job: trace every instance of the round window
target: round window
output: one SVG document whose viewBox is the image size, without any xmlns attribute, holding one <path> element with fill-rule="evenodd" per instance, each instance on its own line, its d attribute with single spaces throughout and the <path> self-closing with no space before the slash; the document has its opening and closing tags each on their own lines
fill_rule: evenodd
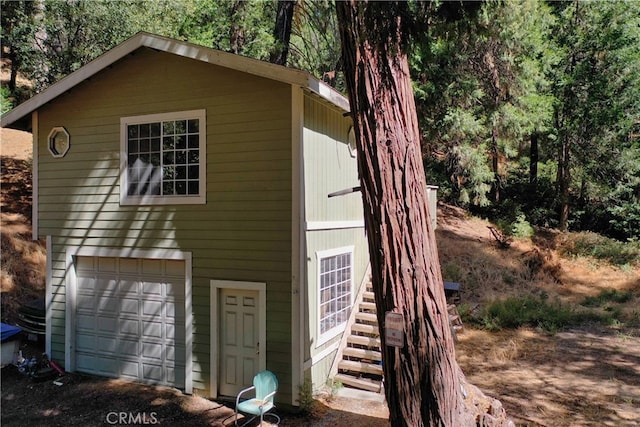
<svg viewBox="0 0 640 427">
<path fill-rule="evenodd" d="M 348 134 L 348 146 L 351 157 L 355 158 L 357 155 L 357 147 L 355 133 L 353 126 L 352 125 L 349 129 Z"/>
<path fill-rule="evenodd" d="M 65 156 L 68 151 L 70 147 L 70 136 L 64 127 L 54 127 L 51 131 L 48 138 L 48 146 L 49 150 L 54 157 L 61 157 Z"/>
</svg>

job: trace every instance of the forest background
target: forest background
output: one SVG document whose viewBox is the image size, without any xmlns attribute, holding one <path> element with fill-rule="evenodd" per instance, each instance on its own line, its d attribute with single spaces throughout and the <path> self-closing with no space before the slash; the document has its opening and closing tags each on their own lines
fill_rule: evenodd
<svg viewBox="0 0 640 427">
<path fill-rule="evenodd" d="M 640 1 L 583 2 L 555 2 L 512 0 L 477 2 L 410 2 L 411 20 L 418 28 L 411 43 L 411 71 L 421 130 L 424 163 L 428 182 L 439 187 L 439 198 L 497 222 L 504 236 L 529 237 L 534 226 L 597 232 L 637 248 L 640 244 Z M 1 89 L 3 113 L 138 32 L 145 31 L 272 62 L 284 51 L 287 66 L 307 71 L 344 93 L 339 34 L 332 0 L 265 1 L 167 0 L 151 1 L 117 0 L 1 1 L 1 56 L 10 60 L 11 81 Z M 282 12 L 292 14 L 290 42 L 280 37 Z"/>
</svg>

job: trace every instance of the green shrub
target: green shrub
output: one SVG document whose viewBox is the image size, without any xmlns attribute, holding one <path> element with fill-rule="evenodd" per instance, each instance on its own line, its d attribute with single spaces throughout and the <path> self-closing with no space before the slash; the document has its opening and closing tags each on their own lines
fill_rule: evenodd
<svg viewBox="0 0 640 427">
<path fill-rule="evenodd" d="M 608 238 L 592 232 L 582 232 L 578 233 L 568 233 L 560 249 L 560 254 L 581 257 L 592 257 L 596 259 L 605 260 L 615 265 L 623 265 L 640 263 L 640 244 L 637 242 L 623 242 Z"/>
<path fill-rule="evenodd" d="M 449 262 L 442 265 L 442 273 L 443 279 L 449 281 L 458 282 L 463 279 L 463 274 L 462 270 L 459 265 L 453 262 Z"/>
<path fill-rule="evenodd" d="M 607 303 L 617 303 L 621 304 L 630 301 L 635 295 L 630 291 L 604 290 L 597 296 L 593 297 L 586 297 L 581 305 L 588 307 L 601 307 Z"/>
<path fill-rule="evenodd" d="M 494 220 L 499 230 L 507 237 L 524 238 L 531 238 L 534 234 L 534 230 L 523 211 L 522 210 L 522 206 L 511 200 L 503 201 L 499 206 L 495 206 L 492 212 L 488 212 L 490 217 Z"/>
<path fill-rule="evenodd" d="M 525 214 L 519 214 L 516 219 L 516 221 L 512 223 L 511 228 L 512 236 L 520 238 L 531 238 L 534 234 L 534 230 L 530 223 L 526 219 Z"/>
<path fill-rule="evenodd" d="M 299 386 L 299 398 L 298 396 L 299 409 L 304 413 L 309 413 L 311 409 L 312 405 L 314 401 L 313 391 L 313 387 L 312 383 L 309 379 L 305 378 L 303 384 Z"/>
<path fill-rule="evenodd" d="M 0 114 L 3 114 L 13 108 L 12 103 L 10 99 L 10 92 L 8 88 L 9 87 L 4 86 L 0 88 Z"/>
<path fill-rule="evenodd" d="M 486 329 L 494 331 L 504 329 L 517 328 L 521 326 L 529 326 L 538 327 L 548 332 L 553 333 L 560 329 L 576 323 L 578 318 L 574 309 L 568 305 L 558 302 L 548 302 L 546 298 L 538 298 L 531 296 L 525 297 L 511 297 L 504 300 L 493 301 L 485 307 L 479 319 L 480 324 Z"/>
<path fill-rule="evenodd" d="M 630 319 L 626 319 L 621 307 L 615 305 L 630 301 L 635 295 L 630 292 L 602 291 L 601 296 L 586 298 L 582 305 L 591 309 L 577 310 L 570 305 L 558 301 L 548 302 L 548 295 L 519 297 L 512 297 L 502 300 L 496 300 L 486 305 L 478 317 L 469 316 L 469 310 L 464 310 L 466 321 L 473 322 L 490 331 L 496 331 L 504 329 L 513 329 L 523 326 L 530 326 L 539 328 L 550 333 L 554 333 L 564 328 L 589 322 L 595 322 L 610 325 L 620 325 L 622 320 L 626 322 L 634 320 L 632 315 Z M 603 310 L 596 309 L 602 306 Z"/>
</svg>

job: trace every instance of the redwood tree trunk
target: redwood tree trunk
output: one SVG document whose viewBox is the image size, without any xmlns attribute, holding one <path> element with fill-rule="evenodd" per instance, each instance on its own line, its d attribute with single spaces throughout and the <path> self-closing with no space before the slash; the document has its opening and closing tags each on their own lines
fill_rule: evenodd
<svg viewBox="0 0 640 427">
<path fill-rule="evenodd" d="M 562 139 L 560 147 L 557 176 L 558 186 L 558 195 L 560 203 L 559 222 L 559 229 L 562 231 L 568 231 L 569 206 L 570 192 L 569 193 L 571 179 L 570 174 L 570 146 L 571 146 L 569 138 L 565 135 Z"/>
<path fill-rule="evenodd" d="M 280 0 L 278 3 L 276 18 L 273 35 L 275 40 L 275 45 L 270 57 L 270 62 L 279 65 L 286 65 L 289 49 L 290 39 L 292 28 L 292 24 L 293 16 L 296 0 Z"/>
<path fill-rule="evenodd" d="M 492 128 L 492 138 L 491 149 L 492 169 L 494 174 L 493 191 L 493 201 L 496 203 L 500 202 L 500 196 L 501 178 L 499 172 L 499 155 L 498 151 L 497 130 L 495 124 Z"/>
<path fill-rule="evenodd" d="M 230 51 L 235 54 L 241 54 L 244 48 L 245 42 L 245 27 L 244 16 L 247 3 L 245 0 L 234 0 L 231 9 L 231 23 L 229 33 Z"/>
<path fill-rule="evenodd" d="M 530 188 L 533 194 L 537 193 L 538 171 L 539 149 L 538 144 L 538 140 L 539 136 L 537 132 L 533 132 L 530 136 L 530 155 L 529 176 L 529 180 Z"/>
<path fill-rule="evenodd" d="M 383 349 L 383 364 L 386 397 L 392 426 L 460 426 L 479 425 L 488 426 L 511 425 L 498 401 L 486 398 L 478 389 L 467 383 L 455 359 L 455 350 L 449 322 L 434 231 L 431 227 L 420 143 L 420 137 L 407 57 L 404 51 L 402 17 L 408 16 L 407 4 L 403 2 L 365 2 L 350 0 L 336 3 L 343 53 L 345 75 L 358 149 L 358 163 L 372 271 L 372 279 Z M 387 346 L 384 332 L 386 312 L 400 313 L 403 317 L 404 346 L 400 348 Z"/>
<path fill-rule="evenodd" d="M 419 427 L 425 425 L 461 426 L 462 399 L 452 337 L 450 329 L 436 244 L 427 206 L 426 183 L 421 154 L 420 138 L 407 58 L 401 50 L 400 18 L 395 22 L 383 22 L 374 18 L 378 12 L 385 16 L 390 4 L 372 3 L 365 5 L 356 1 L 337 2 L 346 78 L 358 147 L 358 163 L 361 182 L 378 320 L 381 331 L 386 397 L 390 412 L 390 425 Z M 387 347 L 384 332 L 385 312 L 402 313 L 404 320 L 405 345 L 401 348 Z M 388 33 L 380 42 L 367 36 L 373 23 L 392 27 L 376 29 Z"/>
</svg>

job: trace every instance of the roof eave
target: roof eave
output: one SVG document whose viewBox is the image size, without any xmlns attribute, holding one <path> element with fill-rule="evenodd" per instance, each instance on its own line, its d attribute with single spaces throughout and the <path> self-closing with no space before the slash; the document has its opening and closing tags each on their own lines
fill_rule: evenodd
<svg viewBox="0 0 640 427">
<path fill-rule="evenodd" d="M 233 69 L 266 78 L 291 84 L 299 85 L 312 91 L 345 111 L 349 111 L 349 104 L 346 98 L 329 86 L 303 71 L 288 68 L 245 57 L 143 32 L 136 35 L 108 51 L 15 108 L 0 117 L 0 127 L 10 127 L 37 109 L 141 47 L 145 47 L 208 63 Z"/>
<path fill-rule="evenodd" d="M 72 88 L 83 81 L 91 77 L 118 60 L 142 46 L 141 42 L 143 34 L 138 34 L 96 58 L 84 66 L 53 84 L 44 91 L 34 96 L 5 114 L 0 119 L 0 127 L 8 127 Z"/>
</svg>

